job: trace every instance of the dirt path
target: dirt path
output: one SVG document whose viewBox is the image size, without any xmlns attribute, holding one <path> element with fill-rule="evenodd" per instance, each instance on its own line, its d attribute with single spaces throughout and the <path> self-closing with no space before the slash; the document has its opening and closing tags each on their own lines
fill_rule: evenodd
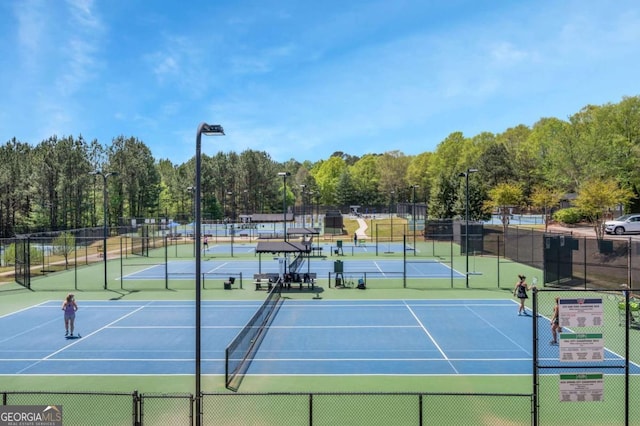
<svg viewBox="0 0 640 426">
<path fill-rule="evenodd" d="M 368 229 L 368 225 L 364 219 L 358 218 L 357 221 L 359 225 L 359 227 L 355 232 L 358 238 L 363 240 L 367 238 L 368 238 L 366 231 Z"/>
</svg>

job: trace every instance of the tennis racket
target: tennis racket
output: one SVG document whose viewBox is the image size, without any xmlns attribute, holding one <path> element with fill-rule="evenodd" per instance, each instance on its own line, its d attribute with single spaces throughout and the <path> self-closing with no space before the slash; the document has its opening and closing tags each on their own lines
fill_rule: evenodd
<svg viewBox="0 0 640 426">
<path fill-rule="evenodd" d="M 533 288 L 537 287 L 538 282 L 538 278 L 537 277 L 533 277 L 532 282 L 532 286 Z"/>
<path fill-rule="evenodd" d="M 609 300 L 618 302 L 620 298 L 610 292 L 607 296 L 608 301 Z"/>
</svg>

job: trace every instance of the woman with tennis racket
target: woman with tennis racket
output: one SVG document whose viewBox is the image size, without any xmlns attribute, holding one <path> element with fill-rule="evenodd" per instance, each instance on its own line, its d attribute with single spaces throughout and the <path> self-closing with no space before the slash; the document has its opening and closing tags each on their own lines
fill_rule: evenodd
<svg viewBox="0 0 640 426">
<path fill-rule="evenodd" d="M 65 336 L 73 337 L 74 333 L 75 312 L 79 309 L 75 301 L 75 296 L 71 293 L 69 293 L 66 298 L 62 305 L 62 309 L 64 312 Z"/>
<path fill-rule="evenodd" d="M 552 345 L 557 345 L 558 343 L 557 336 L 558 338 L 558 333 L 562 332 L 562 328 L 559 324 L 559 297 L 555 297 L 555 304 L 553 314 L 551 320 L 551 326 L 552 336 L 553 340 L 549 343 Z"/>
<path fill-rule="evenodd" d="M 520 300 L 520 304 L 518 312 L 518 316 L 524 315 L 528 315 L 525 308 L 525 301 L 528 297 L 527 292 L 529 289 L 528 285 L 526 282 L 526 276 L 522 275 L 518 275 L 519 281 L 516 283 L 513 294 L 516 297 Z"/>
</svg>

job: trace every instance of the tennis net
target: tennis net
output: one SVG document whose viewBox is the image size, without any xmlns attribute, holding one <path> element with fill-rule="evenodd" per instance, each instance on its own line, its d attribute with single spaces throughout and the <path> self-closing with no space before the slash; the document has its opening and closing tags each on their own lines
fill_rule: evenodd
<svg viewBox="0 0 640 426">
<path fill-rule="evenodd" d="M 225 351 L 225 375 L 226 387 L 233 391 L 237 391 L 247 370 L 259 347 L 263 337 L 277 312 L 282 302 L 281 295 L 281 283 L 277 282 L 269 292 L 266 299 L 247 324 L 227 347 Z"/>
</svg>

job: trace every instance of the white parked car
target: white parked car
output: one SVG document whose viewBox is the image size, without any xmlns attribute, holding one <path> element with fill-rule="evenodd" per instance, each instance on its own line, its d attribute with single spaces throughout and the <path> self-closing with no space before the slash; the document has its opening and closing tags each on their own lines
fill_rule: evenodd
<svg viewBox="0 0 640 426">
<path fill-rule="evenodd" d="M 604 229 L 607 234 L 611 234 L 622 235 L 626 233 L 640 233 L 640 214 L 627 214 L 610 221 L 606 221 L 604 225 Z"/>
</svg>

